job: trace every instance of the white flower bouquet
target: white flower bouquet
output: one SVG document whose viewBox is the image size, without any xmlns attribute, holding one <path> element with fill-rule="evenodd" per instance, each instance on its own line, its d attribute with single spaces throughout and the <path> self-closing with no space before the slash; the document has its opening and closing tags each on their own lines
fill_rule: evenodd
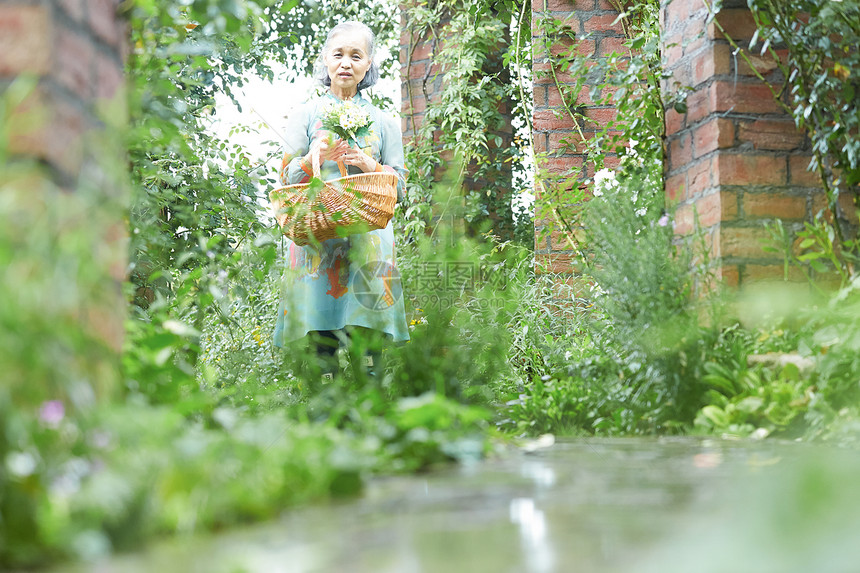
<svg viewBox="0 0 860 573">
<path fill-rule="evenodd" d="M 371 118 L 367 110 L 350 101 L 345 101 L 338 103 L 332 103 L 323 110 L 322 119 L 322 127 L 338 136 L 345 141 L 352 147 L 358 147 L 357 138 L 370 135 Z"/>
</svg>

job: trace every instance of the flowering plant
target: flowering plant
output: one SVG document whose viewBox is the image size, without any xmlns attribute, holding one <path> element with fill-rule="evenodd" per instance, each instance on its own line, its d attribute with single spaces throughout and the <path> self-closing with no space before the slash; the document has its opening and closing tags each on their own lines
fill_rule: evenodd
<svg viewBox="0 0 860 573">
<path fill-rule="evenodd" d="M 357 138 L 369 135 L 370 131 L 371 119 L 367 110 L 349 101 L 344 101 L 339 103 L 332 103 L 323 110 L 322 119 L 322 127 L 332 132 L 344 140 L 351 146 L 358 147 Z"/>
</svg>

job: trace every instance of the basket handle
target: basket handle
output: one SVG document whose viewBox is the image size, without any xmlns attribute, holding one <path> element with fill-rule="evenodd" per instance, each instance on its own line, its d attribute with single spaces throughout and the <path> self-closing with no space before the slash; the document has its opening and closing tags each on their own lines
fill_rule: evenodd
<svg viewBox="0 0 860 573">
<path fill-rule="evenodd" d="M 312 154 L 311 160 L 313 176 L 318 179 L 320 178 L 320 152 L 319 145 L 312 145 L 311 155 Z M 348 172 L 346 166 L 340 161 L 336 162 L 342 177 L 347 176 Z"/>
</svg>

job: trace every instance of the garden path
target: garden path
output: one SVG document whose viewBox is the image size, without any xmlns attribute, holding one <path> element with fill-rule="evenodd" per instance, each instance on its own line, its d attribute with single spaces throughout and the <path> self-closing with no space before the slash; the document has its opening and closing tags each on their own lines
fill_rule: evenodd
<svg viewBox="0 0 860 573">
<path fill-rule="evenodd" d="M 224 572 L 482 573 L 609 572 L 830 572 L 857 571 L 860 550 L 854 542 L 860 535 L 860 488 L 856 487 L 860 458 L 857 452 L 783 442 L 746 442 L 688 438 L 666 439 L 596 439 L 563 441 L 548 447 L 421 475 L 373 479 L 361 499 L 289 511 L 281 520 L 210 536 L 166 542 L 147 551 L 113 559 L 105 563 L 56 569 L 63 573 Z"/>
</svg>

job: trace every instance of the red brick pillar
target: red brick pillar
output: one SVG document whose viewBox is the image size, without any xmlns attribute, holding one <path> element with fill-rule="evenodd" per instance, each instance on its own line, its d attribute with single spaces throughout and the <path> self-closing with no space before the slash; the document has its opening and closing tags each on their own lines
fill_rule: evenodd
<svg viewBox="0 0 860 573">
<path fill-rule="evenodd" d="M 750 12 L 744 2 L 726 1 L 714 22 L 707 24 L 709 7 L 701 0 L 670 0 L 661 6 L 664 31 L 664 62 L 673 77 L 663 88 L 670 91 L 685 85 L 693 89 L 687 98 L 687 113 L 666 110 L 666 140 L 665 187 L 668 201 L 677 205 L 676 232 L 682 235 L 693 232 L 695 212 L 708 235 L 720 275 L 728 286 L 784 276 L 782 259 L 761 249 L 769 235 L 763 224 L 779 217 L 790 229 L 798 227 L 826 204 L 817 175 L 806 170 L 811 158 L 808 141 L 795 127 L 792 119 L 775 100 L 769 86 L 753 74 L 753 69 L 739 54 L 736 58 L 727 36 L 745 49 L 756 29 Z M 771 56 L 759 56 L 757 50 L 750 56 L 754 68 L 772 85 L 779 88 L 784 80 Z"/>
<path fill-rule="evenodd" d="M 401 94 L 402 100 L 401 111 L 403 136 L 407 145 L 419 135 L 428 107 L 440 101 L 446 78 L 446 69 L 435 61 L 435 56 L 446 46 L 457 46 L 460 39 L 452 35 L 447 27 L 451 19 L 442 18 L 433 30 L 414 31 L 408 26 L 406 10 L 402 10 L 400 56 L 402 85 Z M 511 122 L 512 112 L 510 102 L 501 102 L 498 109 L 505 120 L 503 125 L 487 134 L 489 159 L 491 163 L 501 164 L 502 168 L 485 173 L 483 177 L 478 176 L 478 166 L 474 164 L 466 166 L 464 185 L 466 191 L 484 191 L 489 188 L 507 191 L 509 201 L 512 184 L 512 174 L 509 162 L 494 161 L 496 150 L 510 148 L 513 139 Z M 487 58 L 482 73 L 486 76 L 503 78 L 509 75 L 502 65 L 501 56 L 506 40 L 500 37 L 498 53 Z M 438 130 L 432 135 L 443 162 L 433 175 L 435 180 L 440 180 L 446 164 L 455 159 L 451 150 L 442 148 L 441 134 Z M 502 225 L 495 225 L 495 232 L 504 235 L 508 231 Z M 497 213 L 490 212 L 490 220 L 498 220 Z M 501 137 L 501 146 L 496 145 L 495 136 Z"/>
<path fill-rule="evenodd" d="M 10 142 L 13 151 L 39 158 L 52 168 L 58 182 L 68 188 L 74 185 L 85 160 L 85 133 L 102 126 L 98 106 L 114 99 L 123 83 L 123 55 L 125 51 L 125 24 L 118 19 L 116 12 L 118 0 L 57 0 L 37 4 L 3 0 L 0 4 L 0 78 L 5 83 L 23 73 L 41 78 L 31 103 L 44 111 L 43 121 L 19 128 Z"/>
<path fill-rule="evenodd" d="M 421 36 L 412 32 L 407 25 L 405 11 L 401 9 L 401 39 L 399 55 L 400 59 L 402 84 L 401 91 L 401 107 L 402 129 L 404 140 L 408 142 L 414 138 L 423 122 L 428 102 L 438 98 L 443 77 L 438 66 L 432 60 L 434 50 L 437 46 L 435 38 L 428 34 Z"/>
<path fill-rule="evenodd" d="M 23 217 L 56 218 L 53 241 L 91 241 L 91 259 L 76 261 L 43 261 L 44 265 L 73 264 L 87 270 L 87 285 L 100 285 L 96 294 L 84 285 L 58 285 L 65 292 L 81 296 L 71 311 L 84 330 L 116 355 L 122 344 L 125 309 L 121 286 L 125 273 L 127 257 L 125 239 L 124 207 L 126 199 L 125 171 L 119 135 L 113 127 L 126 115 L 123 92 L 123 59 L 126 52 L 126 25 L 117 15 L 118 0 L 56 0 L 43 2 L 0 0 L 0 94 L 30 77 L 35 83 L 20 106 L 8 111 L 8 125 L 2 126 L 3 144 L 15 165 L 15 180 L 0 181 L 6 193 L 14 195 Z M 102 364 L 92 364 L 93 378 L 111 379 L 111 356 Z M 66 313 L 58 320 L 70 320 Z"/>
<path fill-rule="evenodd" d="M 568 190 L 580 185 L 583 180 L 594 175 L 594 168 L 576 142 L 579 136 L 576 125 L 567 108 L 579 107 L 587 119 L 580 127 L 585 138 L 592 136 L 616 117 L 613 106 L 597 105 L 590 99 L 590 86 L 585 85 L 576 101 L 564 103 L 556 82 L 564 86 L 571 86 L 575 80 L 554 66 L 555 57 L 575 43 L 579 54 L 602 58 L 613 52 L 622 53 L 623 31 L 620 23 L 616 22 L 618 13 L 607 0 L 535 0 L 532 4 L 534 92 L 533 130 L 538 182 L 536 188 L 535 250 L 538 262 L 550 272 L 571 273 L 574 253 L 570 248 L 562 222 L 552 213 L 547 210 L 541 195 L 542 190 L 557 201 Z M 551 45 L 549 53 L 545 50 L 547 20 L 565 20 L 576 37 L 576 41 L 564 41 Z M 605 166 L 611 168 L 616 165 L 614 154 L 608 154 Z"/>
</svg>

